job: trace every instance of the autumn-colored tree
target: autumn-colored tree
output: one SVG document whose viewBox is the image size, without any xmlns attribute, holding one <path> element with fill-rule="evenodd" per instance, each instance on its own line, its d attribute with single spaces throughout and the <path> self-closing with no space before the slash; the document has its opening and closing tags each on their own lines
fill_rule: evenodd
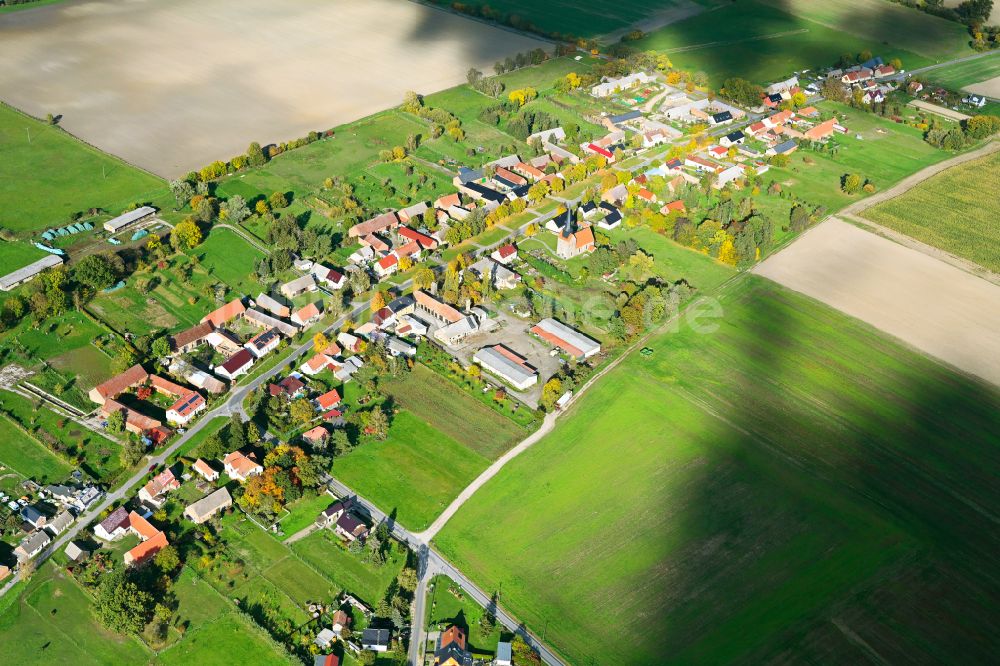
<svg viewBox="0 0 1000 666">
<path fill-rule="evenodd" d="M 315 411 L 312 404 L 306 398 L 300 398 L 293 401 L 289 407 L 289 413 L 292 419 L 299 423 L 306 424 L 313 420 L 315 416 Z"/>
<path fill-rule="evenodd" d="M 433 271 L 428 268 L 422 268 L 415 272 L 413 278 L 413 282 L 416 289 L 428 289 L 435 282 L 435 276 Z"/>
<path fill-rule="evenodd" d="M 857 174 L 845 174 L 842 178 L 841 188 L 843 192 L 849 195 L 852 195 L 858 192 L 861 188 L 864 182 L 861 176 Z"/>
<path fill-rule="evenodd" d="M 330 342 L 326 335 L 321 331 L 313 335 L 313 348 L 316 353 L 324 353 L 326 349 L 330 346 Z"/>
<path fill-rule="evenodd" d="M 551 377 L 546 383 L 543 388 L 541 399 L 541 404 L 547 411 L 551 411 L 562 394 L 562 382 L 556 377 Z"/>
<path fill-rule="evenodd" d="M 382 308 L 385 307 L 386 303 L 385 297 L 382 292 L 377 290 L 373 294 L 370 301 L 370 306 L 372 313 L 376 312 Z"/>
<path fill-rule="evenodd" d="M 727 237 L 720 246 L 718 258 L 720 262 L 731 266 L 735 266 L 738 258 L 732 237 L 727 235 Z"/>
<path fill-rule="evenodd" d="M 171 233 L 171 242 L 176 249 L 190 249 L 195 247 L 201 243 L 203 239 L 202 231 L 194 220 L 190 218 L 187 218 L 176 225 Z"/>
</svg>

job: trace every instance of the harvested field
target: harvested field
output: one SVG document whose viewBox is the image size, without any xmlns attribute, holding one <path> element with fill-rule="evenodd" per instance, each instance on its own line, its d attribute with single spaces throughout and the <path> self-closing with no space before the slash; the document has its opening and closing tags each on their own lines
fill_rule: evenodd
<svg viewBox="0 0 1000 666">
<path fill-rule="evenodd" d="M 174 177 L 218 159 L 242 153 L 251 141 L 269 142 L 285 140 L 359 118 L 399 103 L 405 90 L 432 92 L 463 82 L 470 65 L 491 72 L 494 61 L 547 43 L 412 2 L 397 0 L 289 0 L 279 3 L 262 0 L 177 0 L 168 4 L 146 0 L 118 3 L 81 0 L 6 15 L 0 27 L 0 86 L 6 101 L 34 115 L 63 114 L 62 127 L 92 144 L 163 176 Z"/>
<path fill-rule="evenodd" d="M 1000 76 L 982 82 L 967 86 L 963 89 L 972 93 L 982 95 L 996 99 L 1000 99 Z"/>
<path fill-rule="evenodd" d="M 754 272 L 810 296 L 878 328 L 966 372 L 1000 384 L 1000 303 L 1000 287 L 912 249 L 907 248 L 836 219 L 831 219 L 806 233 L 798 241 L 756 267 Z"/>
<path fill-rule="evenodd" d="M 925 111 L 956 121 L 960 121 L 970 119 L 969 115 L 935 104 L 930 103 L 920 100 L 911 100 L 908 105 L 919 109 Z"/>
</svg>

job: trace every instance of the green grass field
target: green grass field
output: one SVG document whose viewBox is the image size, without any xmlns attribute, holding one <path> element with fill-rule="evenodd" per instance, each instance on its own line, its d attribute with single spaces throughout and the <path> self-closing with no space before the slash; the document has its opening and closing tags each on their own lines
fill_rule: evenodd
<svg viewBox="0 0 1000 666">
<path fill-rule="evenodd" d="M 995 388 L 964 378 L 832 309 L 750 275 L 726 286 L 719 299 L 725 313 L 714 333 L 687 328 L 649 340 L 652 356 L 633 355 L 586 394 L 550 436 L 511 463 L 466 504 L 435 541 L 446 556 L 487 590 L 503 585 L 503 604 L 574 663 L 627 663 L 718 663 L 987 662 L 995 655 L 1000 587 L 992 573 L 1000 535 L 993 527 L 1000 510 L 1000 457 L 995 434 L 1000 428 L 1000 395 Z"/>
<path fill-rule="evenodd" d="M 39 231 L 68 222 L 70 214 L 99 206 L 116 214 L 133 202 L 152 202 L 160 207 L 172 199 L 164 181 L 89 146 L 56 127 L 40 122 L 0 103 L 0 153 L 4 156 L 0 163 L 0 226 L 19 232 Z"/>
<path fill-rule="evenodd" d="M 373 606 L 382 598 L 405 564 L 405 554 L 395 548 L 391 550 L 389 559 L 382 567 L 376 568 L 361 561 L 357 555 L 350 554 L 331 530 L 320 530 L 291 545 L 292 552 L 316 569 L 321 571 L 341 588 L 350 592 Z"/>
<path fill-rule="evenodd" d="M 864 217 L 924 242 L 975 262 L 995 272 L 1000 272 L 1000 201 L 995 197 L 984 197 L 984 193 L 1000 191 L 1000 152 L 946 170 L 897 197 L 874 206 L 863 213 Z"/>
<path fill-rule="evenodd" d="M 1000 53 L 994 53 L 987 56 L 973 60 L 952 64 L 926 72 L 922 77 L 931 82 L 956 91 L 968 86 L 1000 76 Z"/>
<path fill-rule="evenodd" d="M 857 173 L 873 182 L 878 190 L 884 190 L 911 174 L 927 166 L 951 157 L 951 153 L 938 149 L 923 141 L 920 130 L 836 103 L 824 102 L 819 105 L 822 110 L 835 113 L 849 131 L 846 135 L 835 135 L 833 139 L 840 147 L 840 151 L 835 157 L 801 149 L 792 154 L 789 167 L 773 168 L 762 176 L 765 183 L 774 180 L 809 204 L 826 206 L 828 212 L 835 212 L 857 200 L 859 195 L 848 196 L 840 190 L 840 178 L 847 173 Z"/>
<path fill-rule="evenodd" d="M 0 398 L 3 408 L 27 428 L 33 431 L 36 438 L 65 446 L 69 455 L 82 457 L 82 470 L 98 479 L 113 480 L 121 470 L 120 445 L 46 408 L 42 407 L 20 395 L 5 391 L 1 391 Z M 18 469 L 24 473 L 29 472 Z"/>
<path fill-rule="evenodd" d="M 89 597 L 64 573 L 55 572 L 52 565 L 47 565 L 35 574 L 16 600 L 0 614 L 0 642 L 4 647 L 4 662 L 15 664 L 38 664 L 53 660 L 70 663 L 94 665 L 103 664 L 134 664 L 147 663 L 152 656 L 150 651 L 135 638 L 120 636 L 105 629 L 94 620 L 91 613 Z"/>
<path fill-rule="evenodd" d="M 845 52 L 854 55 L 867 50 L 886 58 L 900 57 L 907 70 L 933 62 L 933 56 L 908 50 L 915 41 L 901 36 L 904 32 L 894 30 L 892 21 L 882 19 L 863 25 L 861 21 L 848 22 L 840 27 L 830 27 L 809 18 L 846 13 L 849 0 L 820 3 L 824 9 L 815 11 L 793 0 L 791 7 L 802 13 L 797 15 L 775 7 L 767 0 L 740 0 L 713 11 L 703 13 L 654 31 L 633 45 L 640 50 L 666 51 L 675 65 L 683 69 L 708 73 L 712 87 L 719 87 L 727 77 L 739 76 L 762 84 L 785 78 L 795 71 L 833 65 Z M 958 50 L 965 42 L 954 42 L 954 30 L 963 31 L 959 24 L 940 25 L 934 18 L 932 29 L 922 28 L 920 34 L 930 31 L 941 34 L 942 50 Z M 923 26 L 934 17 L 903 8 L 911 21 Z M 867 5 L 874 1 L 891 13 L 900 9 L 880 0 L 863 0 Z M 782 0 L 781 6 L 790 6 Z"/>
<path fill-rule="evenodd" d="M 969 37 L 966 28 L 961 24 L 882 0 L 826 0 L 822 2 L 811 0 L 763 0 L 763 2 L 807 20 L 865 39 L 871 44 L 870 50 L 876 53 L 878 45 L 888 42 L 897 47 L 937 60 L 942 60 L 970 54 Z"/>
<path fill-rule="evenodd" d="M 541 3 L 524 0 L 507 0 L 499 5 L 485 0 L 470 0 L 464 5 L 473 6 L 487 5 L 506 16 L 517 17 L 546 34 L 556 33 L 578 37 L 595 38 L 645 22 L 668 19 L 674 11 L 703 11 L 705 7 L 719 4 L 718 0 L 652 0 L 641 3 L 624 3 L 605 0 L 551 0 Z M 440 0 L 432 0 L 438 4 L 451 4 Z"/>
<path fill-rule="evenodd" d="M 430 426 L 461 443 L 490 460 L 497 458 L 515 443 L 526 436 L 528 431 L 506 417 L 485 406 L 423 364 L 416 364 L 411 372 L 389 383 L 387 390 L 399 404 L 428 422 Z"/>
<path fill-rule="evenodd" d="M 427 527 L 458 493 L 489 464 L 486 458 L 437 430 L 409 411 L 402 411 L 393 417 L 388 439 L 382 442 L 369 442 L 336 459 L 333 466 L 333 475 L 388 513 L 395 511 L 400 522 L 409 528 L 417 530 Z"/>
<path fill-rule="evenodd" d="M 73 469 L 41 444 L 28 436 L 14 426 L 6 416 L 0 416 L 0 463 L 25 477 L 41 482 L 54 482 L 64 480 Z"/>
</svg>

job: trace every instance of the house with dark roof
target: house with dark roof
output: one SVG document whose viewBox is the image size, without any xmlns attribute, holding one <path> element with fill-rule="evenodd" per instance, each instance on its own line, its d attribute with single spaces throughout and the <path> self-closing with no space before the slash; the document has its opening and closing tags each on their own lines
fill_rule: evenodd
<svg viewBox="0 0 1000 666">
<path fill-rule="evenodd" d="M 711 124 L 720 124 L 729 122 L 733 120 L 733 115 L 729 110 L 716 113 L 710 116 L 710 120 Z"/>
<path fill-rule="evenodd" d="M 220 376 L 230 380 L 234 380 L 240 376 L 249 372 L 254 362 L 254 356 L 248 349 L 242 349 L 220 366 L 216 367 L 215 372 Z"/>
<path fill-rule="evenodd" d="M 335 533 L 342 539 L 349 542 L 366 538 L 369 531 L 366 523 L 353 513 L 353 501 L 349 500 L 339 500 L 333 503 L 320 513 L 315 521 L 318 526 L 322 527 L 333 528 Z"/>
<path fill-rule="evenodd" d="M 120 507 L 116 509 L 103 520 L 95 526 L 94 532 L 97 537 L 107 541 L 117 540 L 126 534 L 129 526 L 129 513 L 125 507 Z"/>
<path fill-rule="evenodd" d="M 391 634 L 389 629 L 378 629 L 368 628 L 363 631 L 361 639 L 361 645 L 364 650 L 369 650 L 377 652 L 384 652 L 388 651 L 390 644 Z"/>
<path fill-rule="evenodd" d="M 727 148 L 734 145 L 742 144 L 745 140 L 745 136 L 742 131 L 737 130 L 719 139 L 719 144 Z"/>
</svg>

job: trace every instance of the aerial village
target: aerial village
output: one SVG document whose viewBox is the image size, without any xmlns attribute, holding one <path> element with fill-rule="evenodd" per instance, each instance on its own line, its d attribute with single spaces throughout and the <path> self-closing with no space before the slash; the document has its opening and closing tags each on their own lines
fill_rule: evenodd
<svg viewBox="0 0 1000 666">
<path fill-rule="evenodd" d="M 124 489 L 98 517 L 90 514 L 111 489 L 79 473 L 48 483 L 30 479 L 0 498 L 16 528 L 6 533 L 14 559 L 0 565 L 0 580 L 32 569 L 34 559 L 58 546 L 77 573 L 110 566 L 108 552 L 129 568 L 153 561 L 179 539 L 192 537 L 205 558 L 219 556 L 210 525 L 239 511 L 260 531 L 280 531 L 277 519 L 309 487 L 324 503 L 300 528 L 327 531 L 352 554 L 373 548 L 385 559 L 393 536 L 387 522 L 330 484 L 328 453 L 349 429 L 376 440 L 385 436 L 385 423 L 364 407 L 378 396 L 373 383 L 420 362 L 459 382 L 455 389 L 484 395 L 493 410 L 537 416 L 564 408 L 577 390 L 623 341 L 635 340 L 650 324 L 641 317 L 591 319 L 560 303 L 581 273 L 622 289 L 621 311 L 638 297 L 674 305 L 693 287 L 682 280 L 653 286 L 652 256 L 640 243 L 617 240 L 628 218 L 658 215 L 667 229 L 682 229 L 704 189 L 731 192 L 760 188 L 769 169 L 803 146 L 819 146 L 852 130 L 821 103 L 821 91 L 834 80 L 862 105 L 881 104 L 906 81 L 893 65 L 874 59 L 848 68 L 797 74 L 766 87 L 753 105 L 736 103 L 644 71 L 599 80 L 588 91 L 594 102 L 608 107 L 595 121 L 604 133 L 571 145 L 561 125 L 528 136 L 539 155 L 507 155 L 482 164 L 458 167 L 450 194 L 380 213 L 345 230 L 353 249 L 342 266 L 296 257 L 293 277 L 267 292 L 241 294 L 204 313 L 198 325 L 171 332 L 153 356 L 88 389 L 94 412 L 68 415 L 85 427 L 138 442 L 153 462 L 137 487 Z M 389 651 L 400 639 L 401 623 L 389 621 L 392 610 L 346 590 L 335 600 L 310 600 L 309 621 L 288 635 L 303 639 L 316 664 L 339 665 L 331 646 L 342 643 L 355 654 Z M 253 399 L 268 411 L 273 432 L 250 427 L 192 455 L 187 444 L 167 458 L 161 455 L 205 414 L 240 419 Z M 426 664 L 511 664 L 511 644 L 503 641 L 488 659 L 470 653 L 463 628 L 449 625 L 434 635 Z M 104 223 L 110 241 L 157 228 L 157 210 L 145 206 Z M 10 291 L 64 260 L 57 252 L 0 279 L 0 289 Z M 499 242 L 466 243 L 492 221 L 523 215 Z M 754 260 L 768 240 L 751 243 L 741 256 L 712 255 L 733 264 Z M 745 231 L 735 226 L 718 230 L 731 240 Z M 292 479 L 281 500 L 273 487 Z M 407 604 L 413 590 L 402 587 L 400 597 Z M 686 244 L 708 252 L 693 235 Z M 914 81 L 907 92 L 918 95 L 923 86 Z M 93 527 L 73 526 L 84 515 Z"/>
</svg>

